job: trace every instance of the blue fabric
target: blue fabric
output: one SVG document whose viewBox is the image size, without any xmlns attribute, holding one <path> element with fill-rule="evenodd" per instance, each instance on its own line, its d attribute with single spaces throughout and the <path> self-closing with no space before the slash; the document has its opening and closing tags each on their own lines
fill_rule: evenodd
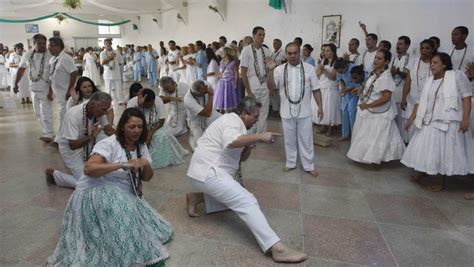
<svg viewBox="0 0 474 267">
<path fill-rule="evenodd" d="M 141 76 L 142 72 L 141 65 L 141 52 L 136 52 L 134 55 L 133 59 L 134 63 L 134 81 L 139 82 L 141 81 Z"/>
<path fill-rule="evenodd" d="M 203 74 L 207 73 L 208 64 L 206 58 L 204 54 L 204 51 L 201 50 L 197 52 L 196 59 L 197 64 L 202 65 L 202 66 L 197 68 L 197 73 L 198 79 L 205 80 L 206 80 L 206 77 L 203 76 Z"/>
<path fill-rule="evenodd" d="M 355 120 L 357 109 L 358 95 L 354 93 L 347 93 L 341 97 L 342 122 L 342 136 L 346 138 L 351 135 Z M 342 74 L 337 73 L 337 80 L 338 82 L 342 81 L 346 88 L 353 88 L 361 85 L 353 82 L 351 74 L 351 70 L 357 65 L 350 63 L 348 68 L 346 72 Z"/>
<path fill-rule="evenodd" d="M 306 58 L 304 61 L 304 62 L 309 64 L 313 66 L 315 66 L 315 62 L 314 58 L 310 56 L 311 57 Z"/>
<path fill-rule="evenodd" d="M 147 69 L 149 79 L 149 83 L 151 86 L 155 86 L 157 83 L 157 63 L 153 53 L 152 52 L 148 52 L 146 56 L 148 67 L 148 71 Z"/>
</svg>

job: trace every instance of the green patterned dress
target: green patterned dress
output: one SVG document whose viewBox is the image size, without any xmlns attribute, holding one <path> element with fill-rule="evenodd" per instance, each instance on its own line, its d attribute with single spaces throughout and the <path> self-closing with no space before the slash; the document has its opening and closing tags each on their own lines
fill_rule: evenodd
<svg viewBox="0 0 474 267">
<path fill-rule="evenodd" d="M 165 220 L 143 199 L 139 199 L 133 192 L 127 170 L 117 170 L 101 177 L 95 178 L 83 176 L 78 183 L 76 189 L 70 199 L 64 214 L 64 219 L 59 240 L 53 254 L 47 260 L 48 266 L 140 266 L 162 264 L 170 256 L 163 244 L 171 240 L 172 232 L 171 225 Z M 97 143 L 92 152 L 101 155 L 107 162 L 114 163 L 127 161 L 125 153 L 114 135 Z M 142 145 L 140 150 L 143 158 L 151 160 L 149 153 L 145 145 Z M 131 151 L 132 158 L 136 158 L 136 152 Z"/>
</svg>

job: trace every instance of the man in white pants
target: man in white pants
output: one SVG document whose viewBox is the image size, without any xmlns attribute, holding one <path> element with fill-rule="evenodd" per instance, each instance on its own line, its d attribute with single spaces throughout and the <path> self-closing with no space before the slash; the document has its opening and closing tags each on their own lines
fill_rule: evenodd
<svg viewBox="0 0 474 267">
<path fill-rule="evenodd" d="M 42 130 L 42 135 L 39 139 L 45 142 L 52 142 L 54 139 L 53 116 L 52 108 L 53 92 L 50 83 L 50 67 L 49 63 L 51 55 L 46 48 L 46 44 L 47 40 L 45 35 L 40 34 L 33 35 L 34 49 L 26 52 L 22 57 L 19 67 L 14 86 L 14 91 L 18 91 L 18 85 L 20 81 L 25 73 L 26 68 L 28 68 L 28 78 L 30 82 L 30 89 L 32 97 L 35 114 L 40 123 Z"/>
<path fill-rule="evenodd" d="M 107 93 L 101 92 L 97 92 L 92 95 L 88 101 L 70 108 L 65 115 L 64 121 L 59 133 L 58 144 L 61 156 L 65 164 L 71 171 L 73 175 L 49 168 L 45 170 L 47 184 L 50 185 L 56 184 L 58 186 L 75 188 L 77 183 L 84 172 L 84 165 L 89 157 L 93 147 L 97 141 L 98 134 L 103 130 L 106 135 L 112 135 L 114 131 L 107 118 L 107 112 L 110 108 L 112 99 Z"/>
<path fill-rule="evenodd" d="M 49 50 L 53 56 L 50 60 L 50 72 L 51 76 L 50 77 L 54 94 L 59 105 L 59 115 L 60 129 L 62 124 L 66 110 L 66 104 L 67 102 L 66 97 L 69 96 L 70 91 L 75 91 L 74 87 L 76 82 L 77 74 L 77 69 L 74 61 L 71 56 L 65 53 L 63 40 L 57 37 L 49 38 Z"/>
<path fill-rule="evenodd" d="M 259 120 L 253 128 L 249 131 L 252 133 L 261 133 L 266 131 L 267 127 L 267 119 L 269 110 L 270 98 L 270 93 L 267 87 L 266 80 L 267 75 L 266 66 L 266 61 L 272 58 L 272 54 L 270 50 L 263 46 L 265 35 L 265 29 L 257 25 L 252 31 L 253 37 L 253 43 L 247 46 L 242 50 L 240 67 L 241 71 L 242 80 L 246 90 L 246 95 L 255 97 L 262 105 L 259 116 Z"/>
<path fill-rule="evenodd" d="M 296 168 L 298 149 L 300 155 L 300 159 L 303 169 L 315 177 L 319 175 L 315 169 L 314 162 L 314 153 L 311 102 L 313 96 L 318 106 L 318 116 L 320 120 L 323 117 L 321 93 L 319 84 L 314 67 L 300 60 L 300 51 L 297 43 L 290 43 L 285 47 L 286 58 L 288 62 L 277 67 L 274 61 L 268 62 L 268 87 L 272 90 L 279 88 L 281 103 L 280 115 L 282 119 L 282 126 L 284 134 L 286 161 L 283 171 L 286 172 Z"/>
<path fill-rule="evenodd" d="M 120 65 L 123 64 L 123 59 L 119 52 L 112 48 L 112 38 L 107 38 L 104 42 L 105 46 L 105 50 L 100 53 L 100 63 L 104 66 L 104 71 L 103 75 L 106 91 L 112 96 L 114 109 L 116 112 L 118 109 L 118 104 L 125 104 L 122 94 L 122 80 L 120 72 Z"/>
<path fill-rule="evenodd" d="M 271 252 L 275 262 L 300 262 L 307 259 L 307 255 L 293 250 L 285 246 L 270 226 L 262 212 L 255 197 L 232 178 L 239 167 L 239 162 L 247 159 L 250 155 L 251 145 L 257 142 L 273 143 L 276 136 L 281 134 L 268 132 L 255 134 L 247 134 L 247 130 L 251 128 L 259 119 L 260 108 L 261 104 L 253 97 L 244 97 L 238 107 L 238 113 L 229 113 L 222 116 L 211 124 L 200 139 L 194 153 L 187 173 L 194 187 L 202 193 L 190 193 L 186 195 L 189 216 L 197 218 L 196 207 L 199 203 L 205 202 L 207 213 L 231 208 L 243 220 L 255 236 L 260 247 L 264 253 Z M 214 204 L 213 210 L 209 210 L 209 204 Z"/>
<path fill-rule="evenodd" d="M 190 140 L 190 144 L 193 150 L 196 147 L 198 139 L 202 136 L 207 127 L 215 120 L 221 116 L 213 107 L 213 89 L 210 84 L 202 80 L 196 80 L 191 86 L 191 88 L 185 96 L 184 99 L 184 104 L 186 111 L 188 125 L 191 131 Z"/>
</svg>

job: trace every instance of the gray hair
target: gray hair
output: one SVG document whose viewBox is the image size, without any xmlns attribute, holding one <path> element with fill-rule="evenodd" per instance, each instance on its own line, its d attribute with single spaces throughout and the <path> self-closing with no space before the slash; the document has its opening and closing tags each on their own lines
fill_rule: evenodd
<svg viewBox="0 0 474 267">
<path fill-rule="evenodd" d="M 250 114 L 252 114 L 258 106 L 258 108 L 262 108 L 262 104 L 254 97 L 247 96 L 243 98 L 239 104 L 238 104 L 236 113 L 239 114 L 245 113 Z"/>
<path fill-rule="evenodd" d="M 203 87 L 204 86 L 205 88 L 206 84 L 203 80 L 197 80 L 193 82 L 190 89 L 192 93 L 197 94 L 199 93 L 199 88 Z"/>
<path fill-rule="evenodd" d="M 98 92 L 93 93 L 89 99 L 89 102 L 94 104 L 107 103 L 111 103 L 112 101 L 112 100 L 111 96 L 107 93 L 98 91 Z"/>
<path fill-rule="evenodd" d="M 162 77 L 159 82 L 161 87 L 164 89 L 165 88 L 166 88 L 176 82 L 171 77 L 165 76 L 166 77 Z"/>
</svg>

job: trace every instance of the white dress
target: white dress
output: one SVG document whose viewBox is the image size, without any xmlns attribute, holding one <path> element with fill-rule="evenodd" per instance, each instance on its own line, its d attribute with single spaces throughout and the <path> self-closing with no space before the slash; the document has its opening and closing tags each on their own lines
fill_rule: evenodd
<svg viewBox="0 0 474 267">
<path fill-rule="evenodd" d="M 313 122 L 317 124 L 332 126 L 341 124 L 341 97 L 339 91 L 338 82 L 335 80 L 331 80 L 323 73 L 320 77 L 321 94 L 323 107 L 323 111 L 324 115 L 322 120 L 319 120 L 318 115 L 318 110 L 315 100 L 312 106 L 313 110 Z M 323 68 L 327 71 L 331 72 L 334 68 L 326 64 Z"/>
<path fill-rule="evenodd" d="M 193 82 L 197 80 L 197 67 L 196 65 L 186 64 L 186 83 L 191 86 Z M 185 62 L 191 58 L 195 58 L 196 56 L 196 54 L 189 54 L 185 56 L 184 57 Z"/>
<path fill-rule="evenodd" d="M 373 83 L 373 90 L 365 102 L 369 104 L 377 100 L 382 96 L 382 92 L 386 90 L 392 92 L 392 96 L 390 101 L 381 106 L 371 109 L 362 110 L 358 107 L 350 148 L 347 155 L 352 160 L 363 163 L 373 163 L 380 164 L 381 160 L 385 162 L 402 158 L 405 147 L 394 119 L 397 114 L 393 93 L 396 88 L 390 71 L 386 69 Z M 377 77 L 374 75 L 367 79 L 366 86 L 358 102 L 359 106 L 364 100 L 364 95 L 368 90 L 372 80 Z"/>
<path fill-rule="evenodd" d="M 19 97 L 24 98 L 28 97 L 29 99 L 31 96 L 29 86 L 28 73 L 28 69 L 25 69 L 24 75 L 22 77 L 18 85 L 19 95 Z M 15 83 L 19 67 L 11 67 L 9 68 L 10 72 L 10 81 L 11 91 L 13 91 L 14 83 Z M 12 53 L 8 59 L 8 62 L 11 66 L 11 64 L 15 64 L 19 66 L 21 61 L 21 56 L 15 53 Z"/>
<path fill-rule="evenodd" d="M 430 79 L 424 90 L 430 90 L 425 94 L 421 94 L 427 102 L 427 109 L 424 115 L 417 113 L 417 116 L 423 116 L 423 121 L 421 128 L 417 129 L 404 154 L 401 163 L 420 172 L 426 173 L 430 175 L 465 175 L 469 173 L 474 173 L 474 142 L 469 130 L 464 133 L 459 132 L 459 127 L 463 112 L 462 107 L 462 98 L 472 96 L 470 84 L 464 74 L 456 71 L 456 84 L 458 95 L 457 106 L 457 110 L 452 110 L 446 111 L 444 89 L 445 91 L 445 82 L 440 87 L 441 79 L 436 80 Z M 439 86 L 438 94 L 436 93 Z"/>
<path fill-rule="evenodd" d="M 100 74 L 96 64 L 96 58 L 88 53 L 87 52 L 84 56 L 85 65 L 84 68 L 83 76 L 90 78 L 94 83 L 96 86 L 100 86 Z"/>
<path fill-rule="evenodd" d="M 214 75 L 210 76 L 207 77 L 207 80 L 213 89 L 216 86 L 218 78 L 217 79 L 217 74 L 219 71 L 219 69 L 218 64 L 216 60 L 212 59 L 209 64 L 208 67 L 207 72 L 209 73 L 214 72 Z"/>
<path fill-rule="evenodd" d="M 9 73 L 6 67 L 7 62 L 4 56 L 0 54 L 0 88 L 5 88 L 9 86 Z"/>
<path fill-rule="evenodd" d="M 415 105 L 419 100 L 421 96 L 421 91 L 423 88 L 424 83 L 428 77 L 432 76 L 429 63 L 424 63 L 419 57 L 413 65 L 408 68 L 410 72 L 411 81 L 409 94 L 407 98 L 407 106 L 405 110 L 402 110 L 401 115 L 402 127 L 406 124 L 412 113 Z M 403 129 L 405 128 L 400 129 L 401 135 L 405 143 L 409 142 L 413 136 L 416 128 L 413 124 L 408 130 Z"/>
<path fill-rule="evenodd" d="M 168 76 L 168 65 L 166 63 L 166 55 L 162 55 L 158 58 L 159 74 L 159 78 L 163 77 Z"/>
</svg>

